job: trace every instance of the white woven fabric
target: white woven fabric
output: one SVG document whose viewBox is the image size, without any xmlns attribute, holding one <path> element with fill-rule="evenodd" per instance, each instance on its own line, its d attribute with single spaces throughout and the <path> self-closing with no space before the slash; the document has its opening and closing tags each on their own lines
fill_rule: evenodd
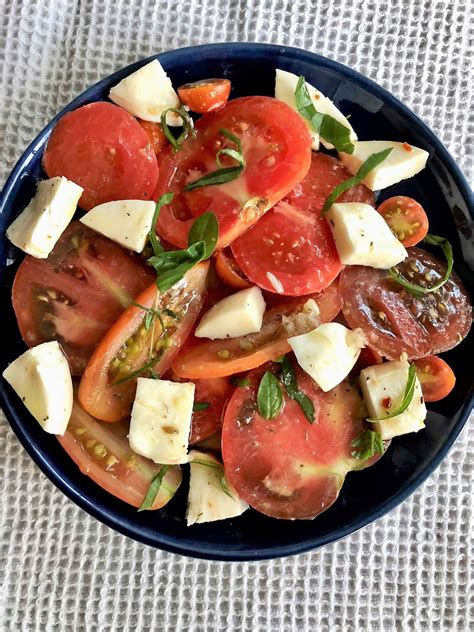
<svg viewBox="0 0 474 632">
<path fill-rule="evenodd" d="M 1 515 L 0 550 L 0 630 L 5 632 L 190 630 L 355 632 L 473 631 L 471 465 L 474 453 L 474 432 L 465 431 L 438 471 L 399 509 L 348 539 L 310 554 L 264 563 L 215 563 L 192 560 L 154 550 L 127 539 L 95 521 L 65 498 L 41 473 L 25 453 L 2 417 L 0 421 Z M 335 58 L 376 80 L 417 111 L 442 139 L 469 177 L 473 175 L 473 99 L 470 63 L 474 55 L 472 2 L 465 0 L 167 0 L 148 2 L 133 0 L 0 0 L 1 91 L 0 96 L 0 179 L 2 183 L 22 151 L 53 114 L 89 84 L 132 61 L 166 49 L 213 41 L 269 41 L 302 47 Z"/>
</svg>

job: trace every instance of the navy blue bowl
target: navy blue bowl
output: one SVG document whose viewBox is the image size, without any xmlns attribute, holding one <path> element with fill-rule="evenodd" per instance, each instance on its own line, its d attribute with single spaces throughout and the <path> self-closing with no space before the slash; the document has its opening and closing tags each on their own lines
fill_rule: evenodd
<svg viewBox="0 0 474 632">
<path fill-rule="evenodd" d="M 370 523 L 398 505 L 428 477 L 446 455 L 466 422 L 473 403 L 472 370 L 466 368 L 466 359 L 474 355 L 473 334 L 458 347 L 445 356 L 457 375 L 457 384 L 451 395 L 440 403 L 430 406 L 426 430 L 396 439 L 383 459 L 367 470 L 348 475 L 341 494 L 334 506 L 313 521 L 276 521 L 251 510 L 234 520 L 187 527 L 184 520 L 186 496 L 185 484 L 165 509 L 141 513 L 105 492 L 79 471 L 54 438 L 46 435 L 24 409 L 19 399 L 3 380 L 1 386 L 2 405 L 12 428 L 27 451 L 50 480 L 83 509 L 119 532 L 151 546 L 194 557 L 222 560 L 254 560 L 280 557 L 310 550 L 340 539 Z M 471 232 L 472 194 L 460 170 L 439 140 L 414 113 L 378 85 L 343 65 L 302 50 L 271 45 L 233 43 L 193 47 L 156 55 L 176 85 L 206 77 L 223 76 L 232 80 L 232 97 L 257 94 L 274 95 L 274 69 L 281 68 L 304 76 L 335 101 L 345 114 L 351 114 L 351 122 L 361 139 L 390 139 L 410 142 L 431 152 L 427 168 L 414 178 L 383 192 L 383 198 L 399 193 L 414 197 L 427 209 L 432 233 L 446 235 L 454 245 L 455 268 L 473 295 L 474 251 Z M 11 305 L 10 292 L 14 273 L 23 255 L 9 244 L 4 235 L 7 226 L 33 194 L 35 182 L 42 177 L 41 156 L 52 128 L 64 113 L 90 102 L 105 99 L 111 86 L 150 60 L 145 60 L 124 68 L 85 91 L 53 119 L 24 152 L 4 187 L 0 203 L 1 331 L 4 339 L 0 371 L 24 350 Z"/>
</svg>

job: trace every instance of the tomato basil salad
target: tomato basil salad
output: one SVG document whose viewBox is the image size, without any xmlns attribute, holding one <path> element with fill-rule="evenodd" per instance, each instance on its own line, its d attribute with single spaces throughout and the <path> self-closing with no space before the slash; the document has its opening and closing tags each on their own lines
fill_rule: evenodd
<svg viewBox="0 0 474 632">
<path fill-rule="evenodd" d="M 426 151 L 402 141 L 359 140 L 347 116 L 303 77 L 277 69 L 275 96 L 248 96 L 229 100 L 232 85 L 228 79 L 209 79 L 175 88 L 156 59 L 113 86 L 108 101 L 90 103 L 64 115 L 53 129 L 42 159 L 46 178 L 38 183 L 35 196 L 6 231 L 11 242 L 27 253 L 16 274 L 11 296 L 21 335 L 29 349 L 5 369 L 4 376 L 46 432 L 53 433 L 81 471 L 108 492 L 140 510 L 161 508 L 174 496 L 189 463 L 188 525 L 234 517 L 251 508 L 277 519 L 312 519 L 334 503 L 348 472 L 369 467 L 382 456 L 393 438 L 425 427 L 426 404 L 448 396 L 456 381 L 452 369 L 437 355 L 459 344 L 470 330 L 472 307 L 467 293 L 454 271 L 452 245 L 443 236 L 430 234 L 427 214 L 417 201 L 397 194 L 377 204 L 378 192 L 422 171 L 429 157 Z"/>
</svg>

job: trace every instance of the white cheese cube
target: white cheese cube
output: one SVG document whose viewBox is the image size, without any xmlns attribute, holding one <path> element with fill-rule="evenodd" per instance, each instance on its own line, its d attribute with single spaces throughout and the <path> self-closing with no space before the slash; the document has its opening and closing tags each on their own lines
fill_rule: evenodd
<svg viewBox="0 0 474 632">
<path fill-rule="evenodd" d="M 22 400 L 25 406 L 46 432 L 61 435 L 65 432 L 72 412 L 73 400 L 73 386 L 68 362 L 57 341 L 52 341 L 41 344 L 28 350 L 11 363 L 3 372 L 3 376 Z"/>
<path fill-rule="evenodd" d="M 195 385 L 191 383 L 178 383 L 165 380 L 142 378 L 137 378 L 137 390 L 132 410 L 130 423 L 129 438 L 130 447 L 138 454 L 161 464 L 178 464 L 188 462 L 187 454 L 193 406 Z"/>
<path fill-rule="evenodd" d="M 388 148 L 392 148 L 390 155 L 367 175 L 363 182 L 368 188 L 374 191 L 383 189 L 415 175 L 425 167 L 429 153 L 415 146 L 405 143 L 390 141 L 357 141 L 352 154 L 340 153 L 339 158 L 353 175 L 372 154 L 380 152 Z"/>
<path fill-rule="evenodd" d="M 178 96 L 174 90 L 171 81 L 158 60 L 153 60 L 122 80 L 109 91 L 109 99 L 140 119 L 156 122 L 160 122 L 162 112 L 169 108 L 178 108 L 180 104 Z M 167 113 L 167 125 L 182 125 L 181 118 L 172 113 Z"/>
<path fill-rule="evenodd" d="M 328 115 L 335 119 L 350 130 L 350 139 L 353 143 L 358 137 L 347 119 L 334 104 L 331 100 L 306 81 L 307 88 L 312 101 L 317 112 Z M 276 69 L 275 93 L 275 97 L 288 105 L 297 111 L 295 93 L 299 77 L 295 74 L 282 70 Z M 318 150 L 320 139 L 325 148 L 332 149 L 333 145 L 319 137 L 319 133 L 314 131 L 309 121 L 305 120 L 307 125 L 313 139 L 312 146 L 313 150 Z"/>
<path fill-rule="evenodd" d="M 362 369 L 360 376 L 360 385 L 366 403 L 370 418 L 382 418 L 399 407 L 404 397 L 408 379 L 409 363 L 405 361 L 393 361 Z M 424 423 L 427 412 L 419 379 L 415 376 L 415 386 L 412 401 L 405 412 L 390 419 L 372 424 L 375 430 L 381 434 L 383 441 L 394 437 L 417 431 L 425 427 Z"/>
<path fill-rule="evenodd" d="M 130 200 L 106 202 L 95 207 L 83 216 L 80 221 L 91 228 L 123 246 L 138 253 L 143 252 L 151 227 L 156 205 L 154 201 Z"/>
<path fill-rule="evenodd" d="M 265 302 L 260 288 L 255 286 L 240 291 L 225 298 L 214 305 L 201 319 L 195 331 L 195 337 L 215 339 L 233 338 L 260 331 L 265 309 Z"/>
<path fill-rule="evenodd" d="M 361 349 L 366 345 L 365 337 L 360 329 L 351 330 L 338 323 L 332 322 L 323 324 L 308 333 L 289 338 L 288 342 L 292 349 L 300 366 L 318 385 L 323 391 L 327 392 L 339 384 L 349 373 L 355 364 L 360 354 Z"/>
<path fill-rule="evenodd" d="M 240 515 L 249 507 L 237 495 L 236 491 L 225 478 L 222 464 L 214 457 L 208 453 L 192 450 L 189 455 L 190 467 L 190 477 L 187 514 L 187 526 L 235 517 Z"/>
<path fill-rule="evenodd" d="M 356 202 L 352 203 L 337 203 L 332 205 L 327 213 L 327 217 L 339 257 L 342 263 L 346 265 L 362 265 L 377 268 L 387 269 L 403 261 L 408 256 L 405 248 L 392 232 L 383 217 L 370 205 Z"/>
<path fill-rule="evenodd" d="M 6 231 L 7 236 L 12 243 L 25 252 L 37 258 L 47 258 L 61 235 L 71 220 L 76 210 L 78 202 L 83 192 L 83 188 L 63 177 L 55 177 L 50 179 L 41 181 L 37 184 L 36 194 L 22 212 L 13 222 Z"/>
</svg>

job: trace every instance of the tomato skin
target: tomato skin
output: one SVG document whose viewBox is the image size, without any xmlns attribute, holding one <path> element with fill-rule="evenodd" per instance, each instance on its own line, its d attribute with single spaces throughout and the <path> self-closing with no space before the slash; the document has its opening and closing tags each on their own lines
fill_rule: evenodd
<svg viewBox="0 0 474 632">
<path fill-rule="evenodd" d="M 231 82 L 227 79 L 209 79 L 185 84 L 177 89 L 180 100 L 194 112 L 204 114 L 222 108 L 226 103 L 229 97 L 231 88 Z"/>
<path fill-rule="evenodd" d="M 155 122 L 147 121 L 141 119 L 137 119 L 139 124 L 146 133 L 148 137 L 149 142 L 156 156 L 165 148 L 167 147 L 169 143 L 164 133 L 160 124 Z"/>
<path fill-rule="evenodd" d="M 388 199 L 381 203 L 377 210 L 382 215 L 392 231 L 405 247 L 409 247 L 414 246 L 424 239 L 428 233 L 429 223 L 426 213 L 421 205 L 415 200 L 409 197 L 403 196 L 396 196 Z"/>
<path fill-rule="evenodd" d="M 251 284 L 240 269 L 231 252 L 226 252 L 224 249 L 218 252 L 216 259 L 216 271 L 218 275 L 223 282 L 231 287 L 238 289 L 243 289 L 251 287 Z"/>
<path fill-rule="evenodd" d="M 43 167 L 49 177 L 64 176 L 85 188 L 78 205 L 86 211 L 102 203 L 115 200 L 128 199 L 149 200 L 154 192 L 158 177 L 158 168 L 156 158 L 148 140 L 148 136 L 133 116 L 118 106 L 105 102 L 96 102 L 81 107 L 64 115 L 53 129 L 43 156 Z"/>
<path fill-rule="evenodd" d="M 152 481 L 162 466 L 134 453 L 130 448 L 128 440 L 128 423 L 124 421 L 114 425 L 104 424 L 95 419 L 82 409 L 75 400 L 73 407 L 72 415 L 65 434 L 57 437 L 60 444 L 82 472 L 107 492 L 134 507 L 140 507 Z M 163 479 L 162 485 L 150 509 L 160 509 L 171 499 L 181 483 L 182 475 L 179 466 L 173 466 L 168 469 Z"/>
<path fill-rule="evenodd" d="M 161 210 L 157 225 L 158 234 L 180 248 L 187 247 L 188 232 L 196 216 L 211 210 L 215 212 L 219 222 L 219 234 L 218 249 L 225 247 L 246 230 L 256 223 L 265 212 L 290 192 L 294 185 L 304 177 L 310 165 L 311 155 L 311 139 L 307 128 L 301 117 L 287 105 L 270 97 L 257 96 L 234 99 L 219 111 L 204 115 L 196 124 L 196 136 L 187 139 L 177 153 L 168 148 L 159 155 L 159 177 L 154 199 L 171 190 L 175 194 L 172 203 Z M 183 193 L 184 186 L 202 175 L 217 170 L 216 153 L 226 143 L 229 147 L 234 146 L 219 133 L 223 127 L 241 139 L 246 166 L 240 176 L 227 183 L 203 187 Z"/>
<path fill-rule="evenodd" d="M 122 361 L 128 365 L 124 371 L 125 376 L 146 364 L 149 358 L 149 348 L 153 341 L 158 345 L 160 330 L 157 320 L 142 339 L 139 332 L 144 328 L 144 310 L 138 307 L 130 306 L 117 321 L 99 344 L 86 367 L 79 388 L 78 396 L 81 406 L 93 416 L 104 421 L 115 422 L 130 414 L 136 390 L 136 379 L 131 379 L 115 385 L 123 373 L 111 374 L 114 361 L 118 361 L 119 353 L 125 353 L 125 358 L 119 362 L 119 372 Z M 155 282 L 136 299 L 137 303 L 147 308 L 160 309 L 164 307 L 180 313 L 180 318 L 170 336 L 171 344 L 154 352 L 159 356 L 153 370 L 159 375 L 164 375 L 189 333 L 201 310 L 206 289 L 206 280 L 209 263 L 203 262 L 190 270 L 181 281 L 164 294 L 159 295 Z M 128 355 L 127 341 L 131 341 L 131 350 L 137 342 L 139 346 L 137 355 Z"/>
<path fill-rule="evenodd" d="M 137 256 L 78 222 L 71 222 L 64 232 L 47 259 L 37 259 L 27 255 L 17 270 L 12 289 L 12 302 L 22 338 L 29 347 L 55 339 L 59 341 L 69 361 L 73 375 L 81 375 L 94 349 L 116 320 L 137 294 L 141 293 L 153 281 L 154 275 L 151 269 Z"/>
<path fill-rule="evenodd" d="M 419 359 L 414 361 L 416 371 L 422 390 L 424 398 L 426 402 L 436 402 L 446 397 L 453 390 L 456 380 L 455 374 L 446 362 L 437 356 L 431 356 Z"/>
<path fill-rule="evenodd" d="M 238 338 L 222 340 L 210 340 L 204 341 L 195 339 L 179 353 L 172 365 L 174 372 L 180 377 L 193 379 L 207 377 L 223 377 L 250 370 L 291 351 L 287 339 L 289 335 L 282 325 L 282 316 L 290 315 L 300 311 L 309 298 L 314 298 L 320 310 L 320 318 L 322 322 L 328 322 L 336 316 L 340 309 L 342 303 L 337 284 L 333 284 L 320 294 L 284 300 L 278 304 L 266 310 L 260 332 Z M 229 357 L 222 357 L 222 351 L 229 352 Z"/>
</svg>

